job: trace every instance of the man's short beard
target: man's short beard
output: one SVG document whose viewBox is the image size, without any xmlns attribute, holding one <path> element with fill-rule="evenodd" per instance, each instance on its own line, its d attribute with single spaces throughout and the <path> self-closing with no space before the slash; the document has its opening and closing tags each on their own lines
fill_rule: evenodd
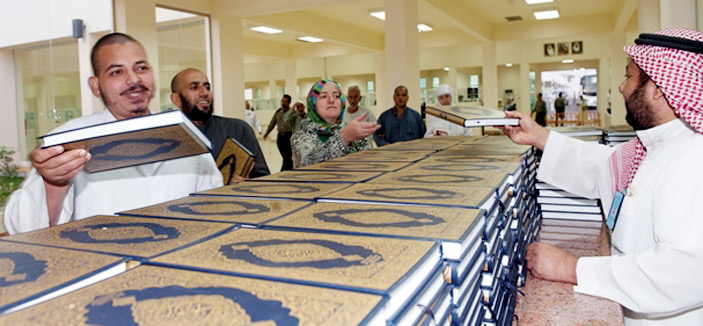
<svg viewBox="0 0 703 326">
<path fill-rule="evenodd" d="M 639 84 L 632 93 L 629 98 L 625 99 L 626 112 L 626 122 L 636 130 L 645 130 L 657 126 L 654 109 L 646 102 L 644 96 L 646 84 L 649 80 L 648 76 L 647 78 L 640 78 Z M 640 74 L 645 74 L 645 71 L 640 71 Z"/>
<path fill-rule="evenodd" d="M 194 103 L 190 103 L 185 97 L 180 94 L 179 95 L 183 106 L 182 109 L 183 112 L 190 120 L 195 121 L 203 122 L 209 120 L 213 114 L 213 101 L 207 108 L 207 112 L 204 112 L 198 109 Z"/>
</svg>

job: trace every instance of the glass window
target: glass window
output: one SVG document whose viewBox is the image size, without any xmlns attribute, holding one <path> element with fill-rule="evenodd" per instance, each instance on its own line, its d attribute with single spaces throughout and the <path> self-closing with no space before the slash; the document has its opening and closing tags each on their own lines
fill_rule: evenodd
<svg viewBox="0 0 703 326">
<path fill-rule="evenodd" d="M 477 75 L 473 74 L 469 76 L 469 83 L 470 87 L 474 88 L 478 88 L 479 86 L 479 75 Z"/>
<path fill-rule="evenodd" d="M 375 88 L 374 81 L 367 81 L 367 92 L 370 93 L 375 92 Z"/>
<path fill-rule="evenodd" d="M 25 50 L 15 50 L 15 82 L 17 86 L 18 110 L 20 116 L 24 116 L 24 129 L 25 147 L 21 153 L 26 157 L 39 143 L 38 137 L 44 135 L 69 120 L 81 116 L 81 101 L 78 50 L 77 42 L 73 40 L 58 44 L 56 42 Z"/>
<path fill-rule="evenodd" d="M 209 76 L 211 84 L 213 84 L 211 71 L 210 54 L 210 30 L 208 17 L 185 12 L 157 7 L 156 12 L 159 64 L 159 91 L 161 111 L 165 111 L 171 108 L 175 108 L 170 99 L 171 90 L 170 86 L 172 78 L 180 71 L 187 68 L 195 68 L 204 72 Z"/>
<path fill-rule="evenodd" d="M 432 80 L 432 88 L 436 88 L 439 87 L 440 83 L 440 81 L 439 77 L 433 77 Z"/>
<path fill-rule="evenodd" d="M 420 88 L 421 90 L 425 90 L 427 87 L 427 80 L 425 78 L 421 78 L 420 81 Z"/>
</svg>

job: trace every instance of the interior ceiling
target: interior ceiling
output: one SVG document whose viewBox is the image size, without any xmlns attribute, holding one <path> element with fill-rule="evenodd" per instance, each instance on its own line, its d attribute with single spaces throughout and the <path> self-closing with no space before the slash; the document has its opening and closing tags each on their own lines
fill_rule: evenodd
<svg viewBox="0 0 703 326">
<path fill-rule="evenodd" d="M 275 48 L 288 48 L 291 53 L 300 53 L 299 47 L 324 47 L 326 43 L 349 47 L 351 53 L 358 52 L 383 51 L 384 41 L 384 22 L 369 15 L 370 9 L 383 8 L 384 0 L 260 0 L 256 1 L 220 0 L 220 9 L 242 16 L 245 41 L 250 40 L 260 48 L 263 43 Z M 432 26 L 434 30 L 420 36 L 420 48 L 427 47 L 475 44 L 492 41 L 492 29 L 499 27 L 521 26 L 544 23 L 534 20 L 533 11 L 541 9 L 559 9 L 561 23 L 567 24 L 571 20 L 586 17 L 600 16 L 612 20 L 614 28 L 623 28 L 629 21 L 635 11 L 637 0 L 555 0 L 551 4 L 527 5 L 524 0 L 418 0 L 418 21 Z M 275 35 L 268 35 L 250 31 L 249 26 L 263 25 L 280 29 L 285 32 Z M 296 41 L 297 37 L 310 35 L 324 39 L 325 43 L 312 45 Z M 245 61 L 252 62 L 271 55 L 245 50 Z M 507 22 L 507 16 L 522 16 L 522 22 Z M 290 53 L 282 53 L 281 57 L 291 57 Z"/>
</svg>

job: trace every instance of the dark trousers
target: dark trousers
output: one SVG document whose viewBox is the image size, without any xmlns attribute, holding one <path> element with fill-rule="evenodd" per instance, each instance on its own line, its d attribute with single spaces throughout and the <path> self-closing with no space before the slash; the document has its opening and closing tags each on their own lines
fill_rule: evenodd
<svg viewBox="0 0 703 326">
<path fill-rule="evenodd" d="M 283 160 L 281 171 L 292 170 L 293 168 L 292 152 L 291 143 L 292 132 L 279 132 L 277 138 L 277 144 L 278 148 Z"/>
</svg>

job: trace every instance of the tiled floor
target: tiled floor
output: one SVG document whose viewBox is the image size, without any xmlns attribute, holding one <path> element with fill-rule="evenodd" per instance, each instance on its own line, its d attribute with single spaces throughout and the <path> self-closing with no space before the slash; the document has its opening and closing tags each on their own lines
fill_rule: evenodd
<svg viewBox="0 0 703 326">
<path fill-rule="evenodd" d="M 282 163 L 282 158 L 278 150 L 276 142 L 276 132 L 274 131 L 268 136 L 267 140 L 263 140 L 262 136 L 259 135 L 257 138 L 261 147 L 263 153 L 270 171 L 272 174 L 280 172 L 281 167 Z"/>
</svg>

